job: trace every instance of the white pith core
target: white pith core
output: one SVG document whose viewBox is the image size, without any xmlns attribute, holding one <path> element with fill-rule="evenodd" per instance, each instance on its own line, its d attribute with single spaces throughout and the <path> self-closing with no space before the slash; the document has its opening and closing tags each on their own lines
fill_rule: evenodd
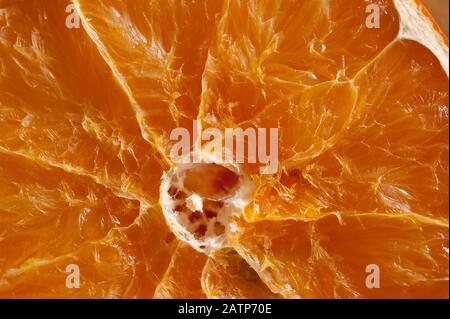
<svg viewBox="0 0 450 319">
<path fill-rule="evenodd" d="M 168 225 L 177 237 L 199 251 L 208 254 L 215 250 L 228 246 L 227 239 L 228 235 L 234 228 L 231 224 L 230 216 L 241 214 L 250 200 L 253 192 L 253 185 L 249 178 L 244 175 L 239 166 L 232 164 L 217 164 L 212 156 L 207 156 L 202 159 L 202 162 L 193 164 L 179 163 L 163 175 L 160 190 L 160 203 Z"/>
</svg>

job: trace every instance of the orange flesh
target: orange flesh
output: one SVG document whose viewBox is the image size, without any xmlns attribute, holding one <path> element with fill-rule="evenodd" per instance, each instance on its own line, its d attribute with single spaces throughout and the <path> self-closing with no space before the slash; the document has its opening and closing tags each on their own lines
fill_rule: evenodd
<svg viewBox="0 0 450 319">
<path fill-rule="evenodd" d="M 65 27 L 67 0 L 14 0 L 0 2 L 0 298 L 335 298 L 448 298 L 448 176 L 448 76 L 434 53 L 417 42 L 397 37 L 401 22 L 392 0 L 369 1 L 381 5 L 381 29 L 370 29 L 365 26 L 367 1 L 254 0 L 244 1 L 209 0 L 184 2 L 115 0 L 74 0 L 83 25 L 78 30 Z M 242 216 L 234 216 L 237 230 L 230 235 L 231 247 L 206 256 L 180 242 L 169 230 L 158 203 L 161 173 L 174 166 L 169 157 L 171 129 L 181 126 L 191 131 L 193 119 L 201 120 L 203 127 L 230 128 L 279 128 L 279 173 L 260 176 L 257 165 L 243 164 L 243 169 L 257 185 L 253 199 Z M 220 167 L 198 166 L 187 180 L 187 188 L 207 197 L 222 196 L 239 184 L 236 175 Z M 381 288 L 369 289 L 366 285 L 367 265 L 377 264 L 381 273 Z M 79 290 L 66 287 L 67 265 L 79 265 L 81 284 Z M 216 217 L 205 211 L 204 219 Z"/>
</svg>

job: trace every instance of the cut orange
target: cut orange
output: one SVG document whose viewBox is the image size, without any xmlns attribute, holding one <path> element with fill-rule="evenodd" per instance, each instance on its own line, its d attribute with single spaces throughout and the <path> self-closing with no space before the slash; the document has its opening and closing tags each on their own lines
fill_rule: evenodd
<svg viewBox="0 0 450 319">
<path fill-rule="evenodd" d="M 0 0 L 0 298 L 448 298 L 448 198 L 448 146 L 448 42 L 420 1 L 410 0 L 194 0 L 190 1 L 78 0 Z M 180 163 L 171 156 L 173 130 L 182 128 L 195 135 L 194 119 L 204 128 L 278 129 L 278 166 L 275 174 L 262 174 L 256 163 L 221 163 L 215 155 L 201 148 L 200 163 Z"/>
</svg>

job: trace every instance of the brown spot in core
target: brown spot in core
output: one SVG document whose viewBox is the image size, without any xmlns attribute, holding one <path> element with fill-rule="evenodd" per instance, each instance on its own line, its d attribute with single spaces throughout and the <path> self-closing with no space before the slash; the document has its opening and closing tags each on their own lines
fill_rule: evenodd
<svg viewBox="0 0 450 319">
<path fill-rule="evenodd" d="M 170 186 L 168 193 L 172 199 L 180 200 L 186 198 L 186 194 L 181 190 L 177 188 L 174 186 Z"/>
<path fill-rule="evenodd" d="M 205 224 L 201 224 L 201 226 L 200 224 L 195 232 L 196 238 L 200 238 L 205 236 L 207 230 L 207 226 Z"/>
<path fill-rule="evenodd" d="M 211 209 L 217 209 L 217 210 L 223 207 L 224 205 L 225 204 L 221 201 L 205 200 L 204 203 L 205 207 Z"/>
<path fill-rule="evenodd" d="M 172 196 L 176 199 L 182 199 L 186 197 L 187 196 L 183 193 L 185 192 L 180 191 L 176 191 L 178 192 L 174 195 L 176 196 Z"/>
<path fill-rule="evenodd" d="M 183 204 L 181 204 L 176 206 L 175 206 L 174 210 L 177 212 L 180 212 L 185 210 L 186 208 L 187 207 Z"/>
<path fill-rule="evenodd" d="M 196 221 L 197 220 L 201 219 L 202 215 L 201 216 L 201 212 L 197 211 L 194 212 L 189 215 L 189 221 L 192 223 Z"/>
<path fill-rule="evenodd" d="M 217 213 L 213 211 L 209 210 L 207 210 L 206 209 L 205 214 L 208 219 L 211 219 L 217 217 Z"/>
<path fill-rule="evenodd" d="M 175 187 L 171 186 L 168 191 L 168 192 L 171 197 L 175 196 L 178 192 L 178 191 Z"/>
</svg>

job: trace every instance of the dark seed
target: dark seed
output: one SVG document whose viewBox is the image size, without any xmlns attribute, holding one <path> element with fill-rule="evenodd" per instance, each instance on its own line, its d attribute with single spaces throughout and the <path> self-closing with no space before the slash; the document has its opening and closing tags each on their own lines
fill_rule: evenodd
<svg viewBox="0 0 450 319">
<path fill-rule="evenodd" d="M 180 212 L 185 210 L 185 205 L 178 205 L 173 209 L 177 212 Z"/>
<path fill-rule="evenodd" d="M 201 218 L 201 212 L 197 211 L 194 212 L 189 215 L 189 221 L 192 223 Z"/>
<path fill-rule="evenodd" d="M 201 226 L 200 224 L 196 231 L 196 235 L 199 237 L 204 237 L 206 233 L 207 229 L 207 226 L 205 224 L 201 224 Z"/>
<path fill-rule="evenodd" d="M 205 213 L 206 217 L 209 219 L 217 217 L 217 213 L 213 211 L 209 210 L 206 210 Z"/>
<path fill-rule="evenodd" d="M 175 187 L 170 187 L 168 191 L 169 195 L 173 197 L 178 191 L 177 190 Z"/>
<path fill-rule="evenodd" d="M 183 199 L 185 196 L 185 194 L 181 191 L 177 191 L 174 197 L 176 199 Z"/>
</svg>

